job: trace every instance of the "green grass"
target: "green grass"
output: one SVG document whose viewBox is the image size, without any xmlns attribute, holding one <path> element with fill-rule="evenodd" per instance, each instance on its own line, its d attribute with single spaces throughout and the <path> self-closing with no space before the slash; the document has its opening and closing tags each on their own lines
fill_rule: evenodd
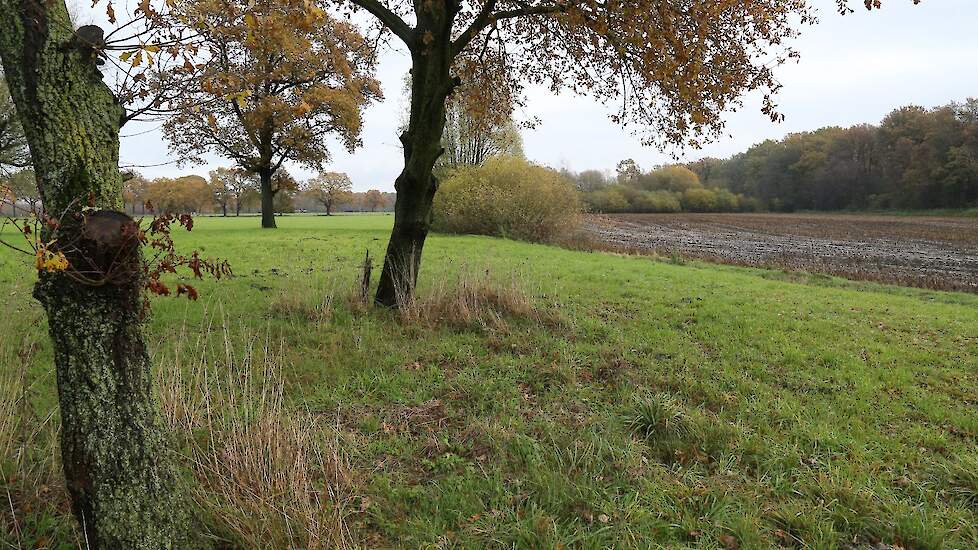
<svg viewBox="0 0 978 550">
<path fill-rule="evenodd" d="M 353 288 L 365 253 L 382 258 L 391 216 L 281 217 L 278 231 L 259 231 L 257 219 L 203 218 L 178 242 L 230 260 L 237 276 L 230 281 L 200 283 L 201 302 L 156 298 L 148 328 L 158 363 L 168 365 L 202 340 L 220 341 L 224 329 L 242 349 L 255 345 L 245 336 L 261 334 L 283 351 L 287 406 L 315 414 L 331 427 L 350 466 L 355 501 L 346 519 L 355 540 L 368 547 L 486 548 L 811 547 L 828 548 L 879 542 L 913 548 L 978 548 L 978 296 L 913 290 L 693 262 L 680 265 L 639 257 L 572 251 L 491 238 L 432 236 L 425 250 L 421 294 L 471 270 L 508 280 L 515 272 L 539 308 L 560 319 L 557 324 L 510 317 L 500 326 L 434 327 L 401 323 L 388 311 L 359 311 L 336 297 Z M 24 258 L 0 252 L 0 288 L 7 306 L 0 327 L 6 342 L 37 341 L 37 353 L 30 356 L 31 400 L 40 417 L 56 405 L 50 354 L 42 312 L 29 296 L 32 273 Z M 33 521 L 33 536 L 64 537 L 69 519 L 56 511 Z M 219 369 L 223 349 L 207 357 Z"/>
</svg>

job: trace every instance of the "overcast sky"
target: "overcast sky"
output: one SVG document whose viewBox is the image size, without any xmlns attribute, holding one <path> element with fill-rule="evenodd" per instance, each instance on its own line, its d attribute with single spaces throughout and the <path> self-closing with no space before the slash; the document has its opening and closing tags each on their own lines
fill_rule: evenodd
<svg viewBox="0 0 978 550">
<path fill-rule="evenodd" d="M 803 29 L 803 36 L 793 44 L 802 56 L 800 61 L 782 67 L 777 74 L 784 87 L 775 99 L 787 120 L 776 125 L 759 111 L 759 97 L 748 97 L 742 110 L 727 115 L 727 136 L 701 150 L 679 151 L 681 160 L 692 160 L 705 156 L 727 157 L 766 139 L 783 137 L 786 133 L 833 125 L 847 126 L 865 122 L 876 123 L 893 108 L 911 103 L 931 107 L 978 95 L 978 2 L 974 0 L 927 0 L 915 7 L 910 0 L 886 0 L 884 9 L 868 13 L 861 9 L 844 17 L 834 13 L 834 0 L 812 0 L 820 11 L 820 24 Z M 526 116 L 537 116 L 543 124 L 524 132 L 525 151 L 529 159 L 549 166 L 612 171 L 623 158 L 633 158 L 644 168 L 671 161 L 670 152 L 642 146 L 641 140 L 608 120 L 609 110 L 592 100 L 567 94 L 556 96 L 544 89 L 529 89 Z M 390 191 L 401 166 L 402 156 L 395 136 L 404 106 L 402 83 L 410 62 L 402 50 L 384 52 L 378 71 L 387 100 L 366 111 L 362 147 L 352 154 L 335 146 L 330 170 L 349 173 L 357 190 L 378 189 Z M 122 165 L 165 165 L 138 169 L 148 177 L 200 174 L 230 161 L 214 157 L 207 166 L 176 166 L 155 124 L 123 127 Z M 293 174 L 306 178 L 310 173 L 292 167 Z"/>
</svg>

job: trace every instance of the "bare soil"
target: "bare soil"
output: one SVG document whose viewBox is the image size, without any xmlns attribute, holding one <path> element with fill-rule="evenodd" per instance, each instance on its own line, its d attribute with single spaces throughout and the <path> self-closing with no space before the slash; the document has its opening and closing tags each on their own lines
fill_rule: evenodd
<svg viewBox="0 0 978 550">
<path fill-rule="evenodd" d="M 848 278 L 948 290 L 978 292 L 978 218 L 920 217 L 841 214 L 620 214 L 588 217 L 586 228 L 591 239 L 616 249 L 674 254 L 726 263 L 830 274 Z"/>
</svg>

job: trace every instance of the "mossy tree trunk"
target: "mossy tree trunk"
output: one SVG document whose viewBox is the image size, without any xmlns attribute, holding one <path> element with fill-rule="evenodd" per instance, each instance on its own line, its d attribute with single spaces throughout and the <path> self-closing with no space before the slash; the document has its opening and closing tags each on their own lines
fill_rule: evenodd
<svg viewBox="0 0 978 550">
<path fill-rule="evenodd" d="M 378 305 L 397 308 L 399 300 L 409 299 L 414 293 L 424 245 L 431 226 L 433 200 L 438 187 L 438 181 L 433 172 L 436 161 L 443 154 L 442 141 L 446 120 L 445 101 L 459 83 L 451 75 L 451 68 L 454 58 L 451 42 L 451 29 L 458 7 L 447 3 L 432 2 L 424 9 L 419 11 L 416 35 L 427 37 L 410 45 L 412 57 L 410 114 L 408 127 L 401 136 L 404 151 L 405 165 L 395 182 L 396 196 L 394 211 L 394 223 L 375 300 Z"/>
<path fill-rule="evenodd" d="M 33 293 L 46 310 L 54 352 L 62 426 L 61 443 L 64 471 L 74 510 L 89 548 L 163 549 L 183 546 L 187 533 L 152 386 L 151 366 L 141 330 L 142 308 L 142 283 L 137 276 L 97 286 L 82 284 L 64 273 L 42 273 Z M 123 111 L 103 82 L 90 51 L 76 43 L 64 0 L 0 0 L 0 56 L 14 102 L 22 119 L 46 212 L 64 220 L 55 237 L 61 242 L 86 242 L 85 227 L 95 216 L 81 213 L 82 207 L 93 202 L 105 220 L 114 221 L 118 243 L 122 227 L 133 222 L 122 212 L 122 177 L 118 169 L 119 132 Z M 122 261 L 137 269 L 141 262 L 139 247 L 128 238 Z M 78 254 L 68 256 L 73 265 L 92 258 Z M 93 243 L 108 246 L 108 240 Z"/>
</svg>

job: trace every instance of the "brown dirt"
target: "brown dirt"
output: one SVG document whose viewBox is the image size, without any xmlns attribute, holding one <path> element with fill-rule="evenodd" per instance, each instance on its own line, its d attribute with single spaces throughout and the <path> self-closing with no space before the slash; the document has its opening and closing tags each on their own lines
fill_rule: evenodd
<svg viewBox="0 0 978 550">
<path fill-rule="evenodd" d="M 917 217 L 835 214 L 622 214 L 589 217 L 585 226 L 592 239 L 618 249 L 652 251 L 727 263 L 830 274 L 849 278 L 949 290 L 978 291 L 978 218 Z"/>
</svg>

